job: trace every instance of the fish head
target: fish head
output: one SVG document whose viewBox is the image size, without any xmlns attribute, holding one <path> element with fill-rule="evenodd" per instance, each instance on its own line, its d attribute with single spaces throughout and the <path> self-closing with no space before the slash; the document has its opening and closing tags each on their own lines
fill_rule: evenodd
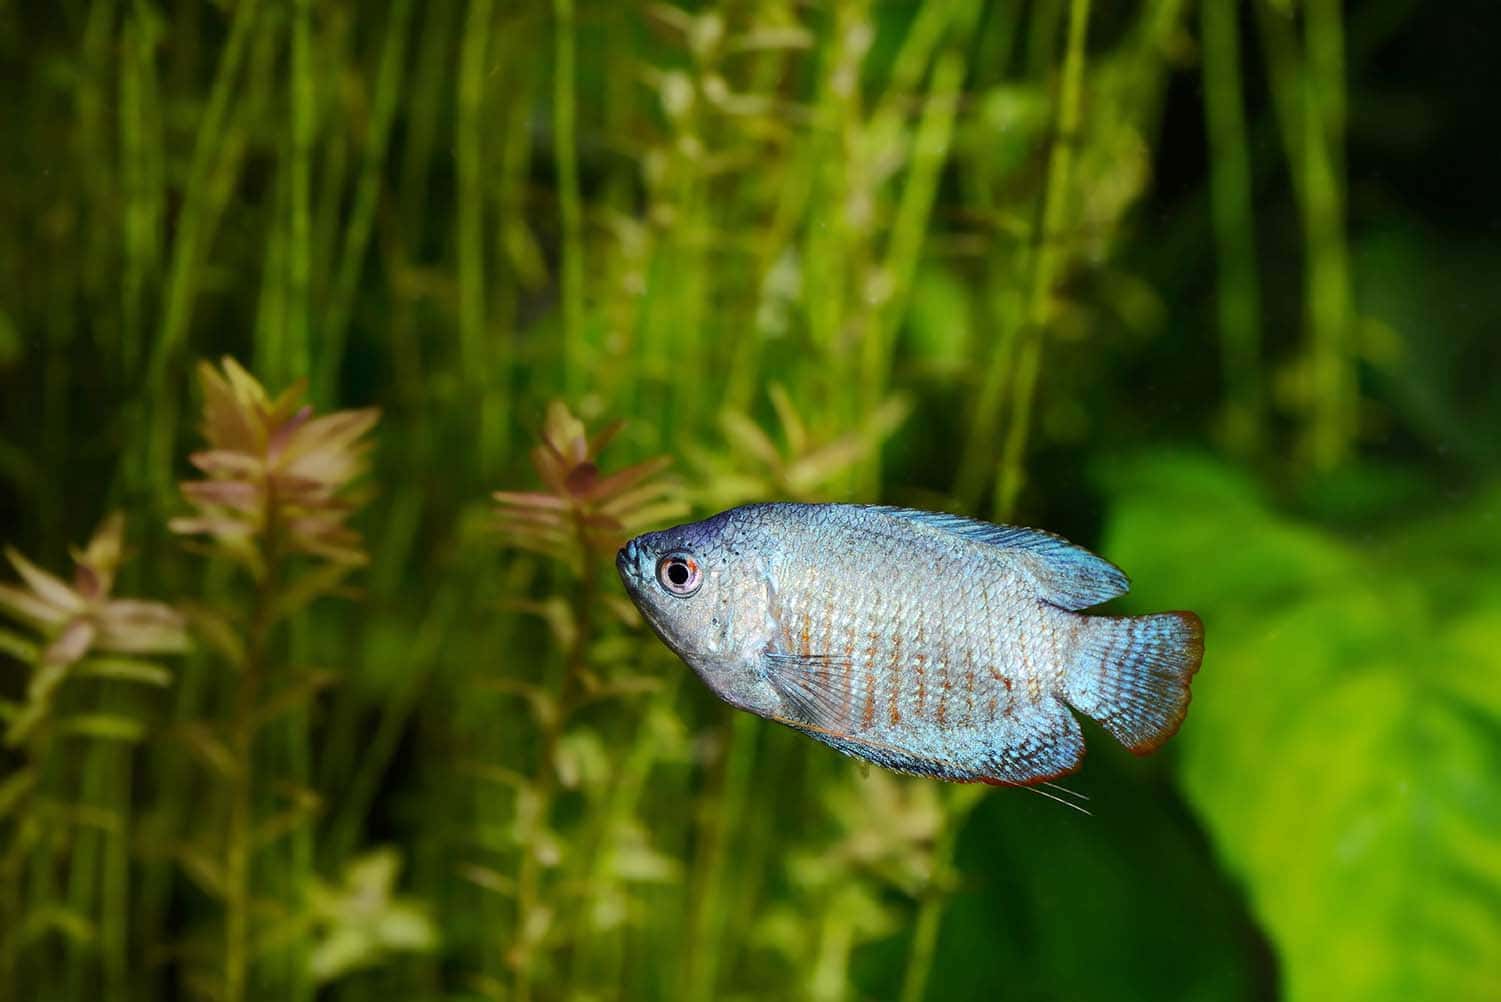
<svg viewBox="0 0 1501 1002">
<path fill-rule="evenodd" d="M 636 536 L 618 551 L 616 564 L 625 589 L 655 633 L 723 699 L 736 706 L 765 714 L 779 702 L 759 667 L 773 632 L 770 579 L 763 519 L 747 518 L 741 508 L 702 521 Z"/>
</svg>

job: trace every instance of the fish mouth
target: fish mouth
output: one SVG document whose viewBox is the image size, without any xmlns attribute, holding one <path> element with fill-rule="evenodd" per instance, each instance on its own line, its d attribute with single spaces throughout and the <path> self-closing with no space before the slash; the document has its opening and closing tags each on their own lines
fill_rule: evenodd
<svg viewBox="0 0 1501 1002">
<path fill-rule="evenodd" d="M 627 587 L 631 591 L 643 578 L 640 562 L 641 552 L 637 539 L 631 539 L 617 551 L 616 562 L 617 570 L 623 582 Z"/>
</svg>

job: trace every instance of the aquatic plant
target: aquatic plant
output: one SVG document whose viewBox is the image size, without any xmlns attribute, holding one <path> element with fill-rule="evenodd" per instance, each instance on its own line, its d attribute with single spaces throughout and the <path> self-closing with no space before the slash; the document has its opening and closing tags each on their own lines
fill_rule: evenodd
<svg viewBox="0 0 1501 1002">
<path fill-rule="evenodd" d="M 1471 168 L 1487 88 L 1461 70 L 1492 16 L 1443 8 L 1282 0 L 615 4 L 584 0 L 178 4 L 86 0 L 0 9 L 8 155 L 0 164 L 0 513 L 28 568 L 60 567 L 106 509 L 127 514 L 134 551 L 97 602 L 168 597 L 161 641 L 194 637 L 183 653 L 106 651 L 103 627 L 73 626 L 77 602 L 5 582 L 16 624 L 0 631 L 0 822 L 0 995 L 68 1000 L 272 996 L 291 999 L 903 997 L 1320 997 L 1354 970 L 1373 991 L 1485 996 L 1497 869 L 1492 804 L 1494 619 L 1485 506 L 1498 469 L 1491 191 Z M 1210 655 L 1180 748 L 1146 764 L 1102 748 L 1074 780 L 1094 819 L 1018 791 L 938 788 L 872 773 L 716 705 L 636 621 L 607 564 L 620 537 L 735 503 L 776 497 L 878 501 L 1009 517 L 1061 531 L 1132 567 L 1143 605 L 1202 607 Z M 1142 454 L 1163 442 L 1237 458 L 1238 470 Z"/>
<path fill-rule="evenodd" d="M 175 533 L 207 539 L 206 556 L 238 566 L 249 579 L 248 615 L 238 605 L 197 607 L 193 617 L 212 648 L 234 673 L 233 695 L 222 718 L 188 722 L 186 744 L 213 774 L 224 804 L 222 824 L 192 824 L 177 852 L 195 882 L 223 905 L 221 968 L 212 995 L 233 1002 L 252 990 L 255 961 L 273 950 L 303 950 L 300 931 L 308 919 L 312 861 L 307 827 L 323 801 L 312 787 L 306 706 L 335 676 L 296 664 L 281 645 L 283 631 L 311 602 L 338 592 L 350 571 L 368 561 L 359 536 L 346 522 L 359 503 L 351 489 L 367 467 L 368 434 L 379 417 L 374 409 L 340 411 L 315 417 L 299 383 L 274 397 L 231 358 L 218 369 L 204 363 L 198 368 L 203 397 L 201 434 L 208 448 L 191 454 L 190 462 L 208 478 L 182 482 L 182 494 L 195 511 L 168 523 Z M 269 896 L 257 890 L 260 861 L 283 841 L 292 841 L 287 879 Z M 269 731 L 290 753 L 290 774 L 264 776 L 262 748 Z M 333 974 L 329 964 L 314 957 L 305 964 L 323 977 Z M 294 961 L 292 985 L 308 977 Z"/>
<path fill-rule="evenodd" d="M 189 646 L 184 618 L 175 608 L 159 602 L 117 597 L 113 592 L 125 553 L 123 514 L 108 515 L 82 550 L 73 550 L 74 571 L 71 583 L 51 574 L 8 546 L 5 555 L 20 578 L 20 585 L 0 584 L 0 611 L 24 626 L 31 636 L 0 629 L 0 650 L 28 669 L 22 702 L 0 701 L 5 747 L 19 751 L 21 762 L 0 781 L 0 984 L 17 984 L 19 951 L 51 934 L 59 934 L 71 945 L 103 939 L 112 982 L 119 988 L 125 970 L 120 929 L 79 908 L 79 901 L 58 893 L 54 869 L 59 856 L 103 853 L 113 905 L 124 892 L 126 847 L 131 837 L 128 794 L 121 796 L 128 771 L 117 767 L 125 757 L 116 747 L 106 753 L 117 765 L 109 771 L 106 804 L 88 802 L 101 793 L 89 783 L 80 788 L 60 763 L 57 739 L 87 739 L 128 748 L 146 737 L 147 724 L 139 711 L 92 711 L 76 698 L 63 707 L 65 689 L 113 683 L 160 688 L 171 684 L 172 674 L 148 656 L 183 653 Z"/>
<path fill-rule="evenodd" d="M 565 947 L 574 951 L 573 977 L 589 978 L 590 938 L 606 935 L 630 920 L 627 886 L 675 879 L 678 864 L 653 848 L 630 800 L 616 797 L 623 776 L 638 786 L 653 756 L 648 695 L 661 689 L 660 681 L 598 656 L 610 620 L 640 621 L 623 598 L 601 588 L 600 570 L 629 535 L 687 512 L 674 483 L 659 476 L 669 461 L 661 456 L 605 473 L 598 456 L 623 427 L 618 421 L 591 435 L 560 400 L 551 403 L 531 459 L 545 491 L 495 491 L 497 528 L 505 546 L 538 552 L 567 569 L 572 580 L 563 593 L 521 607 L 544 616 L 560 652 L 541 680 L 497 679 L 483 683 L 521 699 L 537 732 L 535 757 L 529 768 L 481 762 L 475 772 L 511 788 L 514 799 L 514 845 L 502 848 L 516 857 L 514 877 L 472 863 L 465 874 L 481 887 L 513 896 L 515 911 L 504 961 L 515 977 L 509 994 L 491 989 L 502 997 L 529 998 L 544 970 L 560 978 L 564 969 L 551 964 L 549 955 Z M 608 732 L 629 741 L 620 713 L 633 711 L 639 751 L 611 765 L 599 727 L 581 720 L 582 713 L 605 700 L 618 705 Z M 586 816 L 564 827 L 556 816 L 561 798 L 582 797 Z"/>
</svg>

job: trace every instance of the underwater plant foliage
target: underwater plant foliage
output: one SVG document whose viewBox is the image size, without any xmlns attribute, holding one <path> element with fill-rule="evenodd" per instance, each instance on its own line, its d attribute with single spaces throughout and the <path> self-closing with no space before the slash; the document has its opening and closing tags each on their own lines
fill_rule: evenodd
<svg viewBox="0 0 1501 1002">
<path fill-rule="evenodd" d="M 83 0 L 0 5 L 5 156 L 0 158 L 0 994 L 0 999 L 328 1000 L 1501 998 L 1501 369 L 1495 171 L 1484 168 L 1496 12 L 1333 0 L 732 3 Z M 869 768 L 721 703 L 655 639 L 614 575 L 615 549 L 630 536 L 760 500 L 878 502 L 1035 526 L 1063 534 L 1130 572 L 1134 588 L 1103 613 L 1193 609 L 1205 621 L 1205 656 L 1182 731 L 1154 756 L 1134 758 L 1085 720 L 1089 756 L 1059 790 L 950 785 Z"/>
</svg>

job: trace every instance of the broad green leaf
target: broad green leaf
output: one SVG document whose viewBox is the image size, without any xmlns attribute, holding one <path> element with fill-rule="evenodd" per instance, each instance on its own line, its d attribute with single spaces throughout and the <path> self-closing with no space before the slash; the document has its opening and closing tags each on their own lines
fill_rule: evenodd
<svg viewBox="0 0 1501 1002">
<path fill-rule="evenodd" d="M 1224 861 L 1245 882 L 1255 911 L 1278 946 L 1288 996 L 1293 999 L 1498 998 L 1501 990 L 1501 794 L 1493 778 L 1501 773 L 1501 593 L 1493 582 L 1496 496 L 1423 527 L 1396 526 L 1385 537 L 1344 539 L 1272 511 L 1249 481 L 1205 460 L 1160 456 L 1115 479 L 1121 494 L 1104 550 L 1134 576 L 1134 609 L 1194 608 L 1206 622 L 1206 656 L 1187 723 L 1177 741 L 1186 793 L 1211 830 Z"/>
</svg>

